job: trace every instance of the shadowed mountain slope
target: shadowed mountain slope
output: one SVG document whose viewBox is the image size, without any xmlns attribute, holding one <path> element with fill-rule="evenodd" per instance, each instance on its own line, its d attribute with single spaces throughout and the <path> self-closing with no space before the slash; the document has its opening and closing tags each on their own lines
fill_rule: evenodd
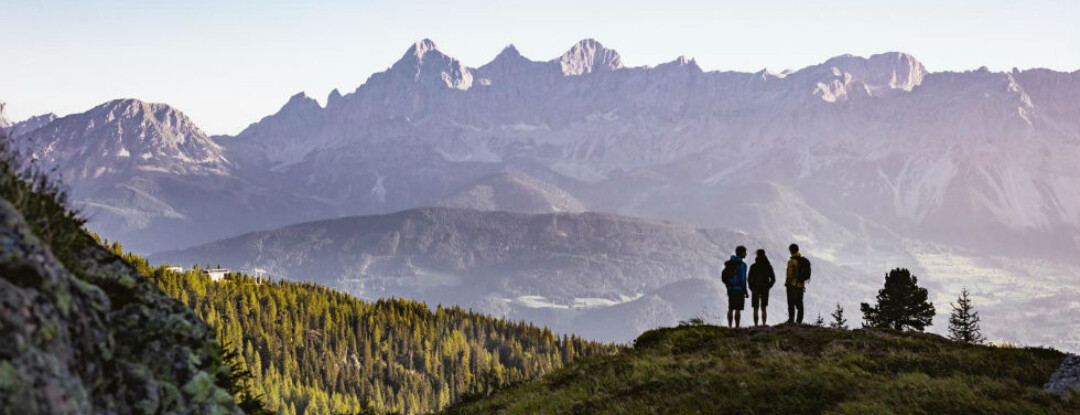
<svg viewBox="0 0 1080 415">
<path fill-rule="evenodd" d="M 436 204 L 439 206 L 490 211 L 505 211 L 527 213 L 549 213 L 560 212 L 579 213 L 587 210 L 583 204 L 564 190 L 520 172 L 506 172 L 488 176 L 444 198 Z"/>
<path fill-rule="evenodd" d="M 529 319 L 561 331 L 571 331 L 593 339 L 628 340 L 644 329 L 688 316 L 641 306 L 661 299 L 666 311 L 681 299 L 652 295 L 653 291 L 684 279 L 715 280 L 728 253 L 738 244 L 755 244 L 755 240 L 739 233 L 720 229 L 704 230 L 669 222 L 597 213 L 530 214 L 441 208 L 424 208 L 383 215 L 354 217 L 300 224 L 271 231 L 258 232 L 178 251 L 155 254 L 149 259 L 187 265 L 194 263 L 213 264 L 333 285 L 365 298 L 400 296 L 436 303 L 457 304 L 495 315 Z M 588 317 L 595 310 L 621 303 L 629 316 L 637 313 L 640 324 L 621 325 L 601 333 Z M 710 302 L 717 303 L 719 294 L 714 287 Z M 693 308 L 705 306 L 687 298 Z"/>
</svg>

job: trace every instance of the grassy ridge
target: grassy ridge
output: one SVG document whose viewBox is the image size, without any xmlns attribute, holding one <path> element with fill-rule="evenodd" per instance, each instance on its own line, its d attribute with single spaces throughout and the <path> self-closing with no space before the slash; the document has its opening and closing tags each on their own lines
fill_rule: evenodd
<svg viewBox="0 0 1080 415">
<path fill-rule="evenodd" d="M 831 414 L 997 414 L 1080 413 L 1080 399 L 1063 400 L 1043 392 L 1041 388 L 1065 356 L 1057 350 L 1033 348 L 1001 348 L 959 344 L 934 335 L 861 330 L 848 331 L 811 327 L 784 326 L 761 329 L 731 330 L 710 325 L 651 330 L 638 338 L 633 349 L 617 355 L 585 359 L 536 381 L 450 407 L 445 414 L 634 414 L 643 413 L 688 414 L 740 413 Z"/>
</svg>

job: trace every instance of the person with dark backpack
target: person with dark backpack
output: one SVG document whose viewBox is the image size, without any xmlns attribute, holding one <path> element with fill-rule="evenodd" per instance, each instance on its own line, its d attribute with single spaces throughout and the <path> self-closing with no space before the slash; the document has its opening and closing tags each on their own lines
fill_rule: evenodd
<svg viewBox="0 0 1080 415">
<path fill-rule="evenodd" d="M 804 305 L 803 301 L 806 287 L 811 275 L 811 262 L 800 254 L 798 245 L 793 243 L 789 246 L 789 250 L 791 257 L 787 265 L 787 269 L 785 285 L 787 293 L 788 307 L 788 323 L 795 323 L 802 324 L 804 313 Z"/>
<path fill-rule="evenodd" d="M 755 263 L 749 267 L 748 281 L 748 285 L 751 292 L 751 300 L 753 311 L 754 326 L 758 326 L 758 313 L 760 308 L 762 326 L 767 324 L 767 313 L 766 309 L 768 305 L 769 291 L 775 283 L 776 279 L 774 270 L 766 255 L 765 250 L 759 248 L 756 252 Z"/>
<path fill-rule="evenodd" d="M 722 273 L 722 281 L 727 286 L 728 306 L 727 316 L 729 327 L 732 327 L 733 320 L 736 328 L 740 327 L 741 317 L 741 312 L 745 305 L 745 299 L 749 296 L 747 288 L 747 265 L 742 261 L 746 256 L 746 248 L 743 246 L 738 246 L 735 251 L 735 255 L 732 255 L 729 260 L 724 263 L 724 267 Z"/>
</svg>

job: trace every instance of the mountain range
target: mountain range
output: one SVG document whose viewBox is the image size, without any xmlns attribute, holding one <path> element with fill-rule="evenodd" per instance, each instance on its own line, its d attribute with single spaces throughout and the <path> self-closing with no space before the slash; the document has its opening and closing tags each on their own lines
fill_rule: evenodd
<svg viewBox="0 0 1080 415">
<path fill-rule="evenodd" d="M 593 40 L 582 40 L 558 58 L 534 62 L 509 45 L 489 63 L 471 68 L 425 40 L 412 45 L 399 60 L 349 93 L 331 92 L 324 105 L 302 93 L 234 137 L 208 137 L 175 108 L 123 99 L 14 133 L 17 149 L 43 169 L 55 169 L 91 220 L 90 227 L 140 253 L 172 250 L 259 230 L 269 230 L 296 223 L 356 215 L 379 215 L 432 205 L 535 213 L 597 211 L 676 221 L 692 228 L 734 228 L 771 247 L 799 241 L 817 259 L 841 270 L 835 279 L 873 287 L 887 266 L 904 266 L 928 275 L 946 301 L 965 284 L 985 300 L 988 313 L 1010 323 L 1007 307 L 1028 307 L 1037 316 L 1076 315 L 1074 279 L 1080 263 L 1080 117 L 1080 73 L 1045 70 L 930 72 L 912 55 L 892 52 L 865 57 L 843 55 L 794 71 L 744 73 L 702 70 L 693 59 L 683 57 L 651 67 L 626 67 L 618 53 Z M 1026 339 L 1043 335 L 1033 328 L 1013 327 L 1001 337 Z M 1072 335 L 1066 347 L 1076 347 L 1080 339 Z M 288 275 L 295 278 L 324 278 L 328 276 Z"/>
</svg>

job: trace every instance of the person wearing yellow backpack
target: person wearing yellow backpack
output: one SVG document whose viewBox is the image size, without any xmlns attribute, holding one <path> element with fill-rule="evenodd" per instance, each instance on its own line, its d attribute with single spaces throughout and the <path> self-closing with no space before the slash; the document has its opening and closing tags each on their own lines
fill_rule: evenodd
<svg viewBox="0 0 1080 415">
<path fill-rule="evenodd" d="M 787 264 L 787 268 L 785 284 L 787 293 L 788 307 L 788 318 L 787 323 L 793 323 L 802 324 L 804 313 L 804 297 L 806 286 L 810 279 L 811 273 L 811 266 L 810 261 L 801 255 L 798 244 L 793 243 L 789 246 L 789 250 L 791 257 Z"/>
</svg>

